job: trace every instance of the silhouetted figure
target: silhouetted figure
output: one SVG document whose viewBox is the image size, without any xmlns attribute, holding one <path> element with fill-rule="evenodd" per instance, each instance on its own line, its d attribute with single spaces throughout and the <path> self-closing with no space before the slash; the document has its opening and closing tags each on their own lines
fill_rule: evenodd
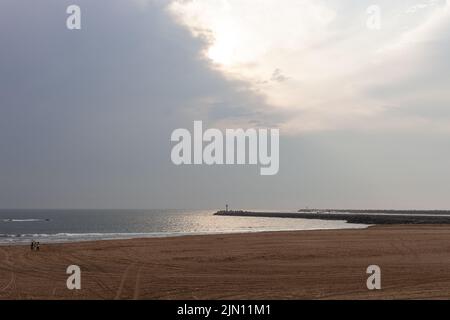
<svg viewBox="0 0 450 320">
<path fill-rule="evenodd" d="M 33 251 L 35 247 L 35 243 L 34 239 L 31 243 L 31 250 Z"/>
</svg>

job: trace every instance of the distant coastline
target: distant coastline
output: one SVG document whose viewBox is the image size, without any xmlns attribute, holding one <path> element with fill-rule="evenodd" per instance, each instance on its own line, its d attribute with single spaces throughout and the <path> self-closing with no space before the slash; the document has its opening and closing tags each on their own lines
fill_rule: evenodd
<svg viewBox="0 0 450 320">
<path fill-rule="evenodd" d="M 258 217 L 273 218 L 290 218 L 307 219 L 330 220 L 344 220 L 350 223 L 366 224 L 370 225 L 409 224 L 450 224 L 450 211 L 442 210 L 364 210 L 324 209 L 303 209 L 296 212 L 267 212 L 245 211 L 218 211 L 214 215 L 223 216 Z"/>
</svg>

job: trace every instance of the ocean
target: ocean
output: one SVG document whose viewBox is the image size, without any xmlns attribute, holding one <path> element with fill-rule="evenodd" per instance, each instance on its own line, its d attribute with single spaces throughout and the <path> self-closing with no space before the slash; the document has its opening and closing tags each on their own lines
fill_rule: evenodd
<svg viewBox="0 0 450 320">
<path fill-rule="evenodd" d="M 357 224 L 350 224 L 345 221 L 312 220 L 285 218 L 236 217 L 222 216 L 215 216 L 213 210 L 0 210 L 0 244 L 22 244 L 29 243 L 34 240 L 44 243 L 103 240 L 155 237 L 167 237 L 189 235 L 239 233 L 305 230 L 338 229 L 367 228 L 367 225 Z"/>
</svg>

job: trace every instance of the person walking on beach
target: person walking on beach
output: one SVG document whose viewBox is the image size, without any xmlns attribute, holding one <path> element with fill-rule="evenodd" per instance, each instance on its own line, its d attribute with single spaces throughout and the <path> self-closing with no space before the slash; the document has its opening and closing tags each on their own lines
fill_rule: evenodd
<svg viewBox="0 0 450 320">
<path fill-rule="evenodd" d="M 33 240 L 31 243 L 31 250 L 34 251 L 39 251 L 40 249 L 40 243 Z"/>
</svg>

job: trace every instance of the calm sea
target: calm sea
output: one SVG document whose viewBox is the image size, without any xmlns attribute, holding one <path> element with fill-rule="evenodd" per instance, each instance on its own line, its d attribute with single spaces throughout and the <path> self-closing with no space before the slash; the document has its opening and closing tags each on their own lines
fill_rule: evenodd
<svg viewBox="0 0 450 320">
<path fill-rule="evenodd" d="M 191 210 L 0 210 L 0 244 L 16 244 L 29 243 L 32 239 L 43 243 L 135 238 L 148 237 L 161 237 L 204 234 L 240 233 L 273 231 L 335 229 L 358 228 L 365 228 L 365 225 L 349 224 L 344 221 L 307 220 L 299 219 L 236 217 L 214 216 L 214 211 L 210 210 L 195 211 Z"/>
</svg>

